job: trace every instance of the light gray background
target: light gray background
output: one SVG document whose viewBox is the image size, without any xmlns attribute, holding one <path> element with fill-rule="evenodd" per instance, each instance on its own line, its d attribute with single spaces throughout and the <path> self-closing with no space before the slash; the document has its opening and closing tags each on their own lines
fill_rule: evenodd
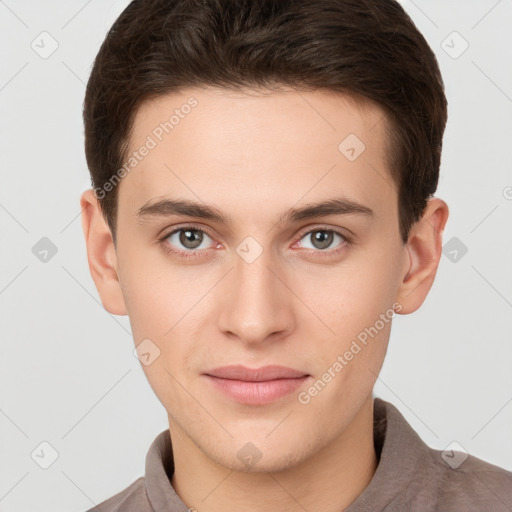
<svg viewBox="0 0 512 512">
<path fill-rule="evenodd" d="M 80 219 L 79 195 L 90 184 L 83 151 L 82 102 L 91 65 L 108 28 L 128 2 L 117 0 L 0 0 L 1 67 L 0 72 L 0 216 L 2 243 L 0 278 L 1 336 L 0 380 L 0 512 L 83 511 L 115 494 L 143 475 L 145 454 L 154 437 L 167 426 L 166 413 L 149 386 L 134 354 L 128 318 L 112 316 L 103 309 L 89 272 Z M 446 84 L 449 112 L 438 195 L 452 208 L 444 240 L 468 247 L 468 254 L 444 252 L 434 287 L 419 312 L 395 318 L 388 354 L 374 394 L 394 403 L 426 442 L 441 450 L 455 440 L 470 453 L 512 471 L 512 345 L 511 341 L 512 295 L 512 0 L 403 0 L 403 4 L 438 56 Z M 45 236 L 57 247 L 57 253 L 43 263 L 31 250 Z M 39 52 L 51 50 L 52 40 L 40 32 L 47 31 L 59 46 L 46 60 L 31 48 L 33 40 Z M 39 464 L 50 461 L 52 449 L 40 443 L 48 442 L 59 455 L 51 466 L 43 470 Z M 454 31 L 470 44 L 460 56 L 464 42 Z"/>
</svg>

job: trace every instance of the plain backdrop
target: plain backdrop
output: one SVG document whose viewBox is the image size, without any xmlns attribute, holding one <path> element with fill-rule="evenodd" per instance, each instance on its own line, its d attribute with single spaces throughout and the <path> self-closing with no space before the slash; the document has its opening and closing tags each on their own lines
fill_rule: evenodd
<svg viewBox="0 0 512 512">
<path fill-rule="evenodd" d="M 128 318 L 110 315 L 103 308 L 89 272 L 80 218 L 79 196 L 90 184 L 83 148 L 82 101 L 92 62 L 108 29 L 128 2 L 119 0 L 0 0 L 0 173 L 1 264 L 0 269 L 1 351 L 0 364 L 0 512 L 82 512 L 120 491 L 144 474 L 145 453 L 158 433 L 167 428 L 167 415 L 152 391 L 134 354 Z M 394 320 L 388 353 L 374 393 L 396 405 L 420 436 L 430 445 L 442 450 L 455 440 L 470 453 L 512 471 L 512 143 L 512 0 L 406 0 L 402 3 L 439 58 L 450 106 L 438 193 L 450 206 L 451 213 L 445 233 L 445 248 L 433 288 L 420 311 Z"/>
</svg>

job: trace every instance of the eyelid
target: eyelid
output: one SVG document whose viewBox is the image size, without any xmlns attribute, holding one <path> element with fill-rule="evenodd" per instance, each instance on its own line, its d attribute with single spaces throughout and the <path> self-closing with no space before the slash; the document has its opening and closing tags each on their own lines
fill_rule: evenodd
<svg viewBox="0 0 512 512">
<path fill-rule="evenodd" d="M 207 228 L 198 226 L 191 223 L 186 223 L 181 225 L 175 226 L 169 231 L 164 230 L 164 234 L 157 237 L 157 242 L 163 243 L 171 236 L 177 232 L 184 231 L 188 229 L 201 232 L 207 234 L 216 244 L 215 238 L 210 232 Z M 208 249 L 194 250 L 189 250 L 187 251 L 178 249 L 174 249 L 175 252 L 199 253 Z"/>
<path fill-rule="evenodd" d="M 355 234 L 346 228 L 333 227 L 326 225 L 318 224 L 312 225 L 307 226 L 300 231 L 299 235 L 297 235 L 299 239 L 305 235 L 316 230 L 322 230 L 334 232 L 344 237 L 345 239 L 350 240 Z M 213 239 L 215 238 L 209 230 L 205 227 L 197 225 L 193 223 L 186 223 L 179 225 L 175 226 L 168 232 L 164 230 L 165 234 L 158 238 L 163 239 L 167 238 L 176 232 L 187 228 L 191 228 L 195 230 L 200 231 L 205 233 Z M 346 234 L 345 231 L 349 232 L 351 234 Z"/>
<path fill-rule="evenodd" d="M 319 224 L 320 225 L 314 225 L 313 227 L 309 226 L 303 229 L 298 236 L 298 240 L 302 239 L 306 235 L 316 231 L 323 231 L 332 232 L 339 235 L 347 242 L 352 242 L 355 235 L 351 232 L 348 234 L 344 231 L 350 231 L 345 228 L 333 227 L 328 226 Z M 327 252 L 326 250 L 321 252 Z"/>
<path fill-rule="evenodd" d="M 311 225 L 306 227 L 298 234 L 295 242 L 293 242 L 292 246 L 296 244 L 306 235 L 310 234 L 316 231 L 327 231 L 337 234 L 343 238 L 344 242 L 334 249 L 316 250 L 309 250 L 313 252 L 331 254 L 335 252 L 345 245 L 353 243 L 353 232 L 349 235 L 345 233 L 346 229 L 332 227 L 325 225 Z M 210 232 L 207 228 L 190 223 L 185 223 L 174 227 L 169 231 L 164 231 L 163 235 L 158 237 L 158 242 L 164 244 L 168 238 L 177 232 L 184 231 L 188 228 L 196 231 L 203 232 L 215 241 L 215 237 Z M 182 250 L 172 248 L 174 249 L 166 249 L 170 252 L 181 254 L 185 253 L 190 255 L 195 254 L 199 254 L 209 249 L 191 250 Z"/>
<path fill-rule="evenodd" d="M 184 231 L 188 228 L 205 233 L 213 239 L 214 237 L 208 229 L 208 228 L 202 226 L 196 225 L 193 223 L 183 223 L 183 224 L 175 226 L 168 231 L 164 229 L 162 235 L 157 238 L 161 239 L 165 239 L 175 233 L 179 231 Z"/>
</svg>

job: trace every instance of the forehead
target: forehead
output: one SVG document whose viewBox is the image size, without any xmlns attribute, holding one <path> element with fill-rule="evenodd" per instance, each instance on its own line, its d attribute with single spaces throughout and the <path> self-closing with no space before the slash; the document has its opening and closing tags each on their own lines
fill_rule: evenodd
<svg viewBox="0 0 512 512">
<path fill-rule="evenodd" d="M 273 204 L 280 201 L 290 206 L 303 198 L 305 202 L 328 194 L 333 188 L 361 202 L 371 202 L 377 211 L 381 202 L 384 208 L 395 193 L 388 166 L 388 121 L 382 109 L 373 102 L 357 100 L 350 96 L 323 90 L 305 91 L 290 90 L 272 91 L 262 89 L 237 91 L 205 87 L 188 89 L 156 98 L 142 104 L 133 121 L 125 168 L 127 172 L 120 185 L 119 202 L 134 211 L 150 199 L 171 196 L 201 200 L 219 205 L 252 208 L 254 214 L 259 210 L 263 199 Z"/>
</svg>

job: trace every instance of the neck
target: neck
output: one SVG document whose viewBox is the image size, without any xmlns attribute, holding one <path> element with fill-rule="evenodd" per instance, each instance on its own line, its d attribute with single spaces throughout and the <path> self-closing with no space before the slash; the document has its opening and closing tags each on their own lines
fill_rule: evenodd
<svg viewBox="0 0 512 512">
<path fill-rule="evenodd" d="M 240 472 L 231 470 L 215 463 L 205 456 L 183 431 L 174 424 L 170 424 L 175 469 L 171 482 L 176 492 L 183 502 L 201 512 L 223 512 L 228 509 L 243 512 L 268 512 L 278 510 L 285 512 L 304 510 L 311 512 L 339 512 L 349 506 L 369 484 L 377 468 L 377 458 L 374 447 L 373 434 L 373 398 L 371 392 L 361 408 L 347 427 L 340 435 L 314 455 L 297 466 L 277 472 Z"/>
</svg>

